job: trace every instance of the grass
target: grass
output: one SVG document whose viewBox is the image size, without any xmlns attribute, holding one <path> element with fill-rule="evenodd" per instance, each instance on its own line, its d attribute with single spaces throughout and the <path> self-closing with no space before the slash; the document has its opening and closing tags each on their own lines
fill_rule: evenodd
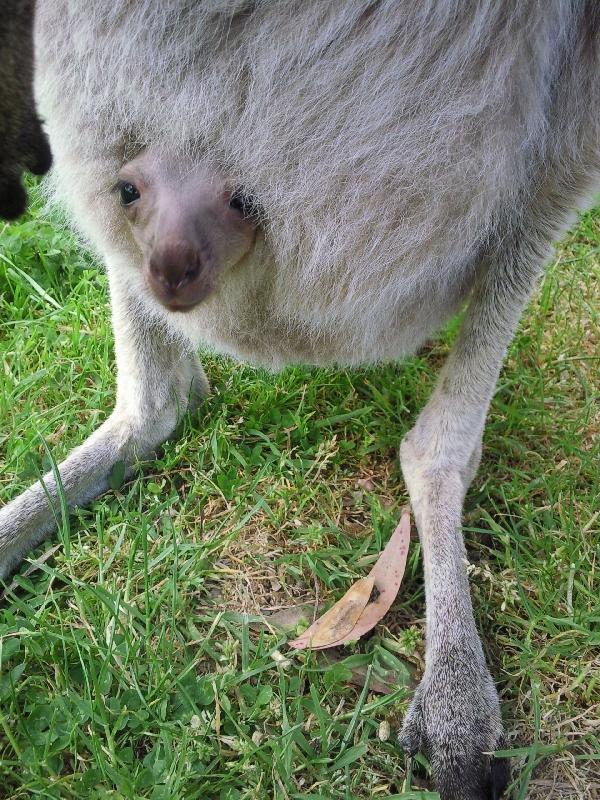
<svg viewBox="0 0 600 800">
<path fill-rule="evenodd" d="M 408 764 L 395 745 L 395 733 L 423 664 L 424 598 L 418 541 L 413 542 L 404 583 L 394 609 L 369 639 L 335 654 L 327 663 L 311 654 L 289 654 L 285 640 L 311 620 L 316 602 L 327 604 L 367 570 L 385 543 L 407 498 L 396 458 L 398 443 L 427 399 L 456 325 L 421 354 L 397 365 L 352 372 L 292 368 L 274 377 L 208 354 L 204 360 L 215 392 L 196 417 L 183 419 L 180 432 L 125 485 L 74 515 L 58 536 L 34 552 L 40 562 L 22 568 L 0 603 L 0 797 L 5 798 L 239 798 L 430 798 L 426 762 Z M 465 527 L 476 616 L 499 687 L 514 767 L 515 798 L 597 798 L 600 794 L 600 521 L 598 432 L 600 251 L 600 212 L 587 213 L 564 243 L 522 322 L 503 371 L 487 425 L 481 469 L 467 499 Z M 0 232 L 0 503 L 27 486 L 49 458 L 61 459 L 108 415 L 114 399 L 113 355 L 105 277 L 68 231 L 43 215 L 37 198 L 28 217 Z"/>
</svg>

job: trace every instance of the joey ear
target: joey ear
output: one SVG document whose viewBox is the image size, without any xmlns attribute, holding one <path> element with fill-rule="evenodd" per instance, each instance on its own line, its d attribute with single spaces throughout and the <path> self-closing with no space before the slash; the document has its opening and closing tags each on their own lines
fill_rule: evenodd
<svg viewBox="0 0 600 800">
<path fill-rule="evenodd" d="M 229 207 L 242 214 L 244 218 L 258 220 L 261 214 L 260 206 L 255 198 L 239 186 L 231 194 L 229 202 Z"/>
</svg>

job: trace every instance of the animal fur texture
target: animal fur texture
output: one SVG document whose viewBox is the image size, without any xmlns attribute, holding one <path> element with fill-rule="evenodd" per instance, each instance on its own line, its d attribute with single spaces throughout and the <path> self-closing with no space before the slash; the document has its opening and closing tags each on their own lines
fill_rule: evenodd
<svg viewBox="0 0 600 800">
<path fill-rule="evenodd" d="M 499 702 L 475 627 L 459 524 L 464 496 L 478 466 L 485 418 L 506 348 L 553 245 L 598 188 L 600 168 L 600 7 L 592 0 L 427 0 L 417 3 L 400 0 L 142 0 L 40 0 L 37 27 L 37 96 L 56 160 L 55 187 L 80 230 L 104 257 L 110 282 L 118 375 L 117 404 L 106 423 L 58 467 L 68 505 L 82 504 L 105 489 L 111 466 L 149 452 L 173 431 L 181 409 L 206 392 L 207 384 L 195 351 L 199 342 L 274 369 L 288 362 L 358 364 L 399 358 L 413 351 L 467 300 L 469 309 L 432 397 L 401 445 L 400 460 L 422 541 L 427 607 L 426 668 L 403 727 L 400 741 L 409 754 L 422 749 L 430 760 L 442 800 L 498 799 L 508 779 L 507 765 L 490 754 L 503 743 Z M 184 178 L 200 172 L 224 176 L 232 193 L 241 187 L 261 211 L 255 246 L 218 284 L 211 295 L 185 314 L 170 312 L 157 302 L 143 277 L 142 255 L 112 188 L 120 168 L 143 150 Z M 0 572 L 6 574 L 55 524 L 48 504 L 58 496 L 55 476 L 49 475 L 0 510 Z"/>
<path fill-rule="evenodd" d="M 465 299 L 486 249 L 510 234 L 540 165 L 563 156 L 564 142 L 592 149 L 592 106 L 579 100 L 594 93 L 593 75 L 583 68 L 557 93 L 557 77 L 578 65 L 570 62 L 573 48 L 586 48 L 582 3 L 439 2 L 423 2 L 409 8 L 397 1 L 281 2 L 137 3 L 41 2 L 38 96 L 59 165 L 59 190 L 83 230 L 101 249 L 118 249 L 124 223 L 108 190 L 119 166 L 149 141 L 171 153 L 194 150 L 260 199 L 265 221 L 265 249 L 220 293 L 194 313 L 194 337 L 240 357 L 275 367 L 290 361 L 355 363 L 400 357 L 415 350 Z M 581 154 L 567 149 L 565 155 L 579 161 Z M 139 270 L 127 257 L 132 279 Z M 280 353 L 271 342 L 285 343 Z"/>
</svg>

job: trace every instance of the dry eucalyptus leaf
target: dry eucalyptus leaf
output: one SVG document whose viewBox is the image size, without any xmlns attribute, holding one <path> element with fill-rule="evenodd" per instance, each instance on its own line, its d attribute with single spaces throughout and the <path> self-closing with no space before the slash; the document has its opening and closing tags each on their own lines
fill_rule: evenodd
<svg viewBox="0 0 600 800">
<path fill-rule="evenodd" d="M 404 507 L 400 522 L 368 576 L 357 581 L 341 599 L 298 638 L 289 643 L 293 649 L 324 649 L 358 639 L 373 628 L 389 610 L 398 592 L 405 569 L 410 539 L 410 507 Z"/>
<path fill-rule="evenodd" d="M 345 637 L 355 626 L 370 598 L 374 584 L 374 578 L 370 575 L 357 581 L 336 604 L 310 626 L 301 637 L 289 643 L 295 649 L 303 649 L 309 646 L 316 649 L 330 647 Z"/>
</svg>

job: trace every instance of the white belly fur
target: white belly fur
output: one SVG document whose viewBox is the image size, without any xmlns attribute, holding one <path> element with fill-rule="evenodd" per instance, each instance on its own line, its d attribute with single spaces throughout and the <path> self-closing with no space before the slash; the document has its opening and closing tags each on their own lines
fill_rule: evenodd
<svg viewBox="0 0 600 800">
<path fill-rule="evenodd" d="M 36 91 L 55 157 L 57 191 L 78 225 L 105 258 L 109 271 L 117 269 L 143 297 L 146 291 L 140 279 L 139 256 L 125 231 L 118 201 L 109 191 L 120 167 L 136 147 L 156 144 L 217 166 L 256 197 L 265 211 L 264 243 L 249 260 L 223 280 L 218 292 L 192 312 L 179 316 L 155 309 L 173 329 L 235 356 L 274 368 L 288 362 L 353 364 L 398 358 L 412 352 L 456 310 L 472 285 L 478 253 L 493 227 L 496 212 L 514 186 L 515 154 L 529 131 L 515 122 L 514 97 L 495 60 L 497 47 L 475 55 L 477 68 L 468 64 L 469 52 L 446 52 L 443 67 L 429 54 L 432 26 L 443 22 L 400 13 L 397 3 L 371 3 L 367 0 L 263 4 L 249 15 L 211 14 L 198 4 L 192 7 L 189 24 L 176 48 L 165 46 L 176 3 L 104 0 L 91 7 L 69 0 L 40 0 L 38 8 L 38 67 Z"/>
</svg>

